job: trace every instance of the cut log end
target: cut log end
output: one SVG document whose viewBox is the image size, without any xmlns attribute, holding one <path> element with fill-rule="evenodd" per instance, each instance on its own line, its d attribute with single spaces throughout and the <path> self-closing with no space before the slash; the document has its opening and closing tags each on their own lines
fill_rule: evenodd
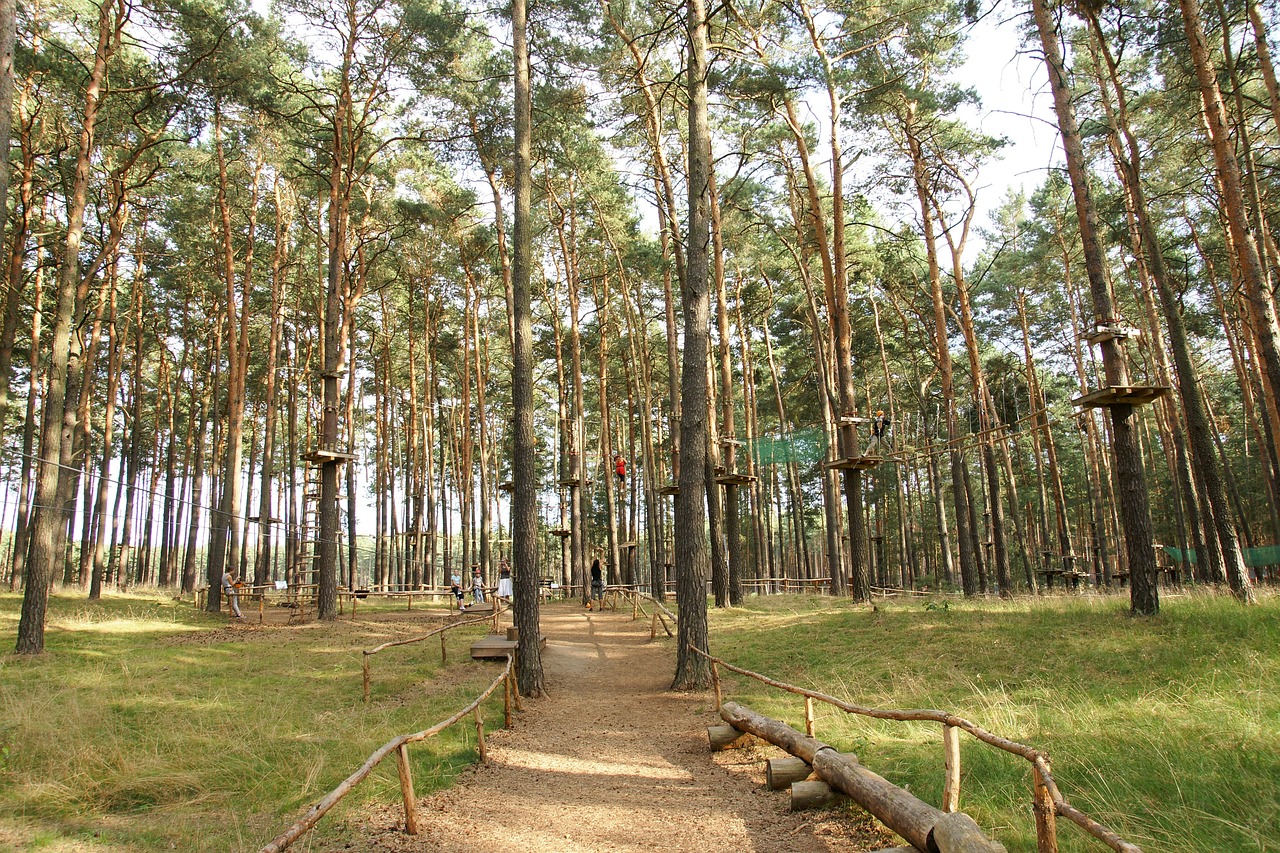
<svg viewBox="0 0 1280 853">
<path fill-rule="evenodd" d="M 790 809 L 794 812 L 823 807 L 839 802 L 849 800 L 846 795 L 834 789 L 825 782 L 820 780 L 794 782 L 791 786 L 790 801 Z"/>
<path fill-rule="evenodd" d="M 767 786 L 769 790 L 784 790 L 794 783 L 808 779 L 813 773 L 812 767 L 800 757 L 789 757 L 769 759 L 766 763 L 766 774 Z"/>
<path fill-rule="evenodd" d="M 707 727 L 707 733 L 711 751 L 718 751 L 749 746 L 758 740 L 752 735 L 743 732 L 730 725 L 715 725 Z"/>
</svg>

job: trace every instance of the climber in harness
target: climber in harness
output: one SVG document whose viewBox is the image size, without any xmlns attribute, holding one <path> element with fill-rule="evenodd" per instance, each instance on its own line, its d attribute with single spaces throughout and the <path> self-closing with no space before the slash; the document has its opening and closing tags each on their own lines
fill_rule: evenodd
<svg viewBox="0 0 1280 853">
<path fill-rule="evenodd" d="M 880 453 L 889 433 L 891 426 L 891 417 L 882 410 L 877 410 L 876 414 L 872 421 L 872 440 L 867 451 L 870 456 Z"/>
<path fill-rule="evenodd" d="M 621 454 L 615 452 L 614 461 L 614 466 L 615 474 L 618 479 L 620 484 L 624 482 L 626 477 L 626 464 L 625 460 Z"/>
</svg>

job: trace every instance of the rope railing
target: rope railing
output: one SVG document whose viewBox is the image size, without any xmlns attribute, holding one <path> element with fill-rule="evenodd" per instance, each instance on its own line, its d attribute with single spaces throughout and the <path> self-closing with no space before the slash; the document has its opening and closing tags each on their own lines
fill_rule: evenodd
<svg viewBox="0 0 1280 853">
<path fill-rule="evenodd" d="M 457 628 L 491 622 L 493 630 L 497 632 L 499 619 L 503 610 L 500 602 L 494 599 L 492 615 L 449 623 L 420 636 L 387 642 L 362 652 L 363 701 L 367 703 L 370 698 L 370 685 L 371 681 L 370 664 L 371 657 L 389 648 L 419 643 L 438 635 L 440 639 L 442 664 L 447 662 L 446 633 Z"/>
<path fill-rule="evenodd" d="M 428 739 L 458 722 L 470 714 L 474 716 L 477 735 L 477 745 L 481 763 L 487 762 L 487 749 L 484 736 L 484 723 L 479 707 L 501 684 L 504 688 L 504 726 L 510 729 L 513 705 L 520 710 L 520 697 L 514 674 L 514 654 L 509 654 L 502 672 L 474 701 L 445 720 L 419 732 L 397 736 L 375 751 L 361 767 L 309 809 L 304 816 L 262 848 L 259 853 L 281 853 L 314 827 L 320 819 L 362 781 L 391 753 L 395 752 L 405 814 L 405 829 L 410 836 L 418 833 L 417 811 L 407 747 L 411 743 Z"/>
<path fill-rule="evenodd" d="M 1115 832 L 1070 804 L 1062 794 L 1053 778 L 1048 756 L 1032 747 L 995 734 L 964 718 L 942 711 L 930 709 L 887 710 L 854 705 L 826 694 L 782 682 L 732 664 L 690 645 L 688 649 L 710 661 L 717 711 L 723 705 L 719 666 L 775 688 L 805 697 L 805 726 L 807 735 L 814 735 L 814 700 L 824 702 L 851 714 L 886 720 L 938 722 L 943 725 L 944 769 L 943 811 L 955 811 L 959 802 L 960 771 L 958 731 L 965 731 L 984 743 L 1028 760 L 1033 767 L 1033 809 L 1036 818 L 1039 853 L 1057 853 L 1055 814 L 1065 817 L 1093 837 L 1120 853 L 1142 853 L 1140 848 L 1126 841 Z"/>
</svg>

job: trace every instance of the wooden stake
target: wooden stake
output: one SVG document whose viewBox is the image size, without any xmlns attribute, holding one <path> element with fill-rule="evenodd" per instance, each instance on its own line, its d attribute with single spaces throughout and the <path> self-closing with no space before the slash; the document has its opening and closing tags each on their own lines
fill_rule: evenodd
<svg viewBox="0 0 1280 853">
<path fill-rule="evenodd" d="M 651 628 L 650 639 L 652 640 L 656 638 L 658 612 L 655 606 L 651 621 Z"/>
<path fill-rule="evenodd" d="M 517 672 L 518 674 L 518 651 L 513 649 L 511 657 L 511 667 L 512 679 L 511 684 L 515 708 L 519 713 L 524 710 L 519 689 Z"/>
<path fill-rule="evenodd" d="M 808 737 L 815 737 L 814 712 L 814 705 L 812 696 L 805 696 L 805 730 Z"/>
<path fill-rule="evenodd" d="M 944 785 L 941 808 L 946 813 L 958 812 L 959 806 L 961 773 L 960 768 L 960 757 L 959 728 L 948 724 L 943 724 L 944 763 Z"/>
<path fill-rule="evenodd" d="M 400 744 L 396 752 L 397 764 L 405 812 L 405 830 L 408 835 L 418 835 L 418 828 L 416 808 L 416 801 L 408 756 L 407 744 Z"/>
<path fill-rule="evenodd" d="M 718 670 L 718 666 L 714 660 L 711 664 L 711 671 L 715 696 L 715 706 L 718 714 L 722 706 L 722 692 L 720 679 Z"/>
<path fill-rule="evenodd" d="M 1038 766 L 1033 763 L 1033 810 L 1036 822 L 1037 838 L 1037 850 L 1041 853 L 1057 853 L 1058 847 L 1056 836 L 1056 820 L 1054 804 L 1043 774 Z M 1048 763 L 1046 758 L 1046 768 Z"/>
<path fill-rule="evenodd" d="M 441 650 L 442 664 L 447 662 L 446 651 L 446 633 L 442 632 L 440 635 Z"/>
<path fill-rule="evenodd" d="M 363 671 L 363 701 L 367 703 L 370 697 L 370 667 L 369 656 L 367 653 L 363 655 L 362 667 Z"/>
<path fill-rule="evenodd" d="M 478 705 L 474 711 L 475 723 L 477 735 L 477 743 L 480 760 L 481 763 L 487 763 L 487 750 L 484 732 L 483 720 Z"/>
</svg>

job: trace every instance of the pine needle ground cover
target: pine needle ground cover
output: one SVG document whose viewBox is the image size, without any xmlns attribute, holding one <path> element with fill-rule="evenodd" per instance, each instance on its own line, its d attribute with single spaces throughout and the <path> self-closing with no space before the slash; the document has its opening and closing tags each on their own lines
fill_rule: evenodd
<svg viewBox="0 0 1280 853">
<path fill-rule="evenodd" d="M 160 597 L 116 596 L 92 604 L 79 596 L 53 596 L 46 638 L 47 653 L 32 660 L 0 652 L 0 850 L 99 851 L 256 851 L 366 760 L 369 754 L 396 735 L 426 728 L 468 704 L 497 675 L 497 665 L 470 661 L 469 642 L 486 633 L 484 624 L 449 632 L 447 665 L 442 667 L 436 638 L 381 654 L 373 660 L 371 702 L 362 703 L 361 651 L 388 640 L 424 634 L 439 622 L 420 609 L 363 604 L 355 621 L 275 628 L 227 627 L 227 620 Z M 410 749 L 416 791 L 428 794 L 476 759 L 474 726 L 461 724 Z M 318 825 L 319 837 L 339 836 L 346 807 L 371 799 L 394 803 L 400 796 L 394 761 L 385 762 Z M 0 635 L 11 649 L 21 606 L 20 596 L 0 594 Z M 484 705 L 486 725 L 502 725 L 501 693 Z"/>
<path fill-rule="evenodd" d="M 875 611 L 821 598 L 752 598 L 746 607 L 712 613 L 712 653 L 736 665 L 861 705 L 882 708 L 933 708 L 957 714 L 995 733 L 1048 752 L 1055 777 L 1067 800 L 1148 851 L 1275 851 L 1280 849 L 1280 599 L 1264 593 L 1258 606 L 1247 608 L 1224 596 L 1166 597 L 1156 618 L 1134 619 L 1127 615 L 1127 597 L 1084 597 L 1012 602 L 878 603 Z M 935 805 L 941 802 L 943 766 L 940 726 L 856 718 L 820 702 L 815 706 L 817 738 L 857 755 L 866 766 Z M 1012 851 L 1036 850 L 1029 763 L 961 734 L 961 807 Z M 803 698 L 727 673 L 724 696 L 804 730 Z M 1058 835 L 1064 852 L 1108 849 L 1060 818 Z"/>
</svg>

